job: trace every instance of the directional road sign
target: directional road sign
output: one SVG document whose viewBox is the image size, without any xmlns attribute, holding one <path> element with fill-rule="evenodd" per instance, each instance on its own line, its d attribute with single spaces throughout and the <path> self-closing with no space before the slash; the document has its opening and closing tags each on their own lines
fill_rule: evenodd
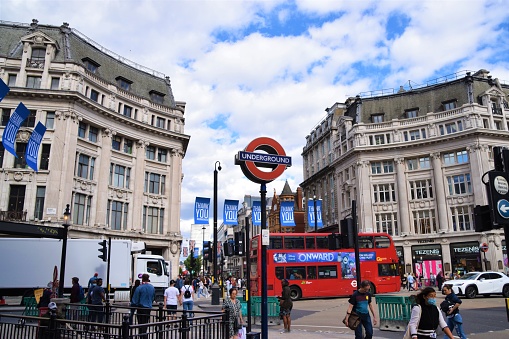
<svg viewBox="0 0 509 339">
<path fill-rule="evenodd" d="M 509 219 L 509 201 L 504 199 L 500 199 L 497 203 L 497 210 L 500 215 L 501 216 L 506 219 Z"/>
</svg>

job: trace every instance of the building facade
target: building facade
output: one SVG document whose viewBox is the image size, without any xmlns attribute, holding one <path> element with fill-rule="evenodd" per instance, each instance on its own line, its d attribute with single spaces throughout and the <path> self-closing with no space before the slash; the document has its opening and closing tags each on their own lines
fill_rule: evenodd
<svg viewBox="0 0 509 339">
<path fill-rule="evenodd" d="M 494 168 L 493 146 L 509 146 L 508 104 L 509 84 L 491 77 L 486 69 L 475 72 L 463 72 L 435 80 L 431 84 L 410 88 L 401 87 L 398 91 L 364 93 L 341 104 L 335 104 L 331 109 L 337 108 L 342 112 L 332 119 L 336 129 L 333 142 L 333 160 L 329 163 L 327 172 L 333 177 L 334 187 L 329 187 L 317 165 L 324 156 L 316 157 L 316 137 L 310 136 L 303 152 L 304 162 L 304 181 L 302 185 L 305 197 L 312 197 L 314 191 L 335 191 L 334 204 L 326 203 L 339 220 L 351 215 L 351 201 L 356 200 L 359 231 L 387 232 L 393 236 L 405 272 L 415 272 L 426 277 L 441 270 L 448 273 L 490 269 L 507 272 L 507 255 L 503 229 L 482 233 L 474 233 L 474 205 L 488 205 L 486 187 L 483 181 L 483 175 Z M 482 254 L 478 247 L 485 242 L 489 250 Z M 327 221 L 331 227 L 337 227 L 337 223 Z"/>
<path fill-rule="evenodd" d="M 30 114 L 18 132 L 15 145 L 17 157 L 0 148 L 0 208 L 3 220 L 18 220 L 36 224 L 61 225 L 66 204 L 70 204 L 72 221 L 69 231 L 70 238 L 95 238 L 108 237 L 145 242 L 147 250 L 162 255 L 177 269 L 182 238 L 180 231 L 180 211 L 182 172 L 182 160 L 185 155 L 190 137 L 184 134 L 184 120 L 185 104 L 174 99 L 169 78 L 160 73 L 136 64 L 104 48 L 65 23 L 60 26 L 39 25 L 36 19 L 30 24 L 0 22 L 0 76 L 11 90 L 0 104 L 2 115 L 2 132 L 20 101 L 29 109 Z M 40 146 L 37 173 L 26 166 L 25 153 L 27 142 L 35 126 L 40 121 L 47 129 Z"/>
</svg>

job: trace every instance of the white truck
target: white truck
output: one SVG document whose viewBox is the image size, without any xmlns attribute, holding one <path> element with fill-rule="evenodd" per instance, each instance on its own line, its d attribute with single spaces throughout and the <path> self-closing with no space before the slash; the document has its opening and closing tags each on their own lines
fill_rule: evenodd
<svg viewBox="0 0 509 339">
<path fill-rule="evenodd" d="M 48 282 L 52 281 L 55 265 L 58 269 L 58 279 L 60 275 L 62 240 L 43 238 L 0 238 L 0 296 L 16 296 L 29 295 L 34 289 L 46 287 Z M 156 288 L 156 299 L 161 301 L 165 289 L 169 286 L 169 279 L 166 262 L 163 256 L 137 253 L 145 250 L 145 244 L 141 242 L 133 242 L 129 240 L 112 240 L 110 250 L 110 293 L 114 293 L 114 301 L 129 301 L 129 288 L 135 279 L 140 279 L 143 273 L 149 273 L 151 284 Z M 101 239 L 68 239 L 65 270 L 64 292 L 69 294 L 72 284 L 71 277 L 79 277 L 79 283 L 86 289 L 89 279 L 97 272 L 103 280 L 103 286 L 106 290 L 107 274 L 107 263 L 98 257 Z"/>
</svg>

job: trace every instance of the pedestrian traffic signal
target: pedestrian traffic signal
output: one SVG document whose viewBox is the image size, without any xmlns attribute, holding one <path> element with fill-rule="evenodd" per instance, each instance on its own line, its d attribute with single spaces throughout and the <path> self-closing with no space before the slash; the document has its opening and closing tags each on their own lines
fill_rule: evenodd
<svg viewBox="0 0 509 339">
<path fill-rule="evenodd" d="M 241 232 L 235 232 L 234 235 L 234 240 L 235 242 L 234 247 L 234 251 L 235 255 L 243 256 L 245 253 L 243 237 L 243 233 Z"/>
<path fill-rule="evenodd" d="M 224 241 L 223 248 L 224 256 L 233 256 L 234 254 L 234 245 L 232 242 L 226 241 L 225 243 Z"/>
<path fill-rule="evenodd" d="M 97 244 L 101 245 L 100 246 L 98 250 L 98 251 L 103 253 L 97 256 L 105 262 L 107 262 L 108 258 L 107 240 L 103 240 Z"/>
<path fill-rule="evenodd" d="M 204 241 L 203 244 L 203 259 L 206 260 L 210 260 L 210 241 Z"/>
</svg>

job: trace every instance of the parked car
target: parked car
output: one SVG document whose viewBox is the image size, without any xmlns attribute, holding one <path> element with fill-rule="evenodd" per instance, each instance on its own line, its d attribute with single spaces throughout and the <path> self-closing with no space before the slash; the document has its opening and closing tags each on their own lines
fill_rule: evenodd
<svg viewBox="0 0 509 339">
<path fill-rule="evenodd" d="M 466 273 L 461 279 L 447 280 L 444 284 L 452 285 L 453 292 L 458 295 L 463 295 L 469 299 L 474 298 L 480 294 L 487 297 L 493 294 L 500 294 L 509 299 L 509 277 L 502 273 L 490 271 L 487 272 L 472 272 Z"/>
</svg>

